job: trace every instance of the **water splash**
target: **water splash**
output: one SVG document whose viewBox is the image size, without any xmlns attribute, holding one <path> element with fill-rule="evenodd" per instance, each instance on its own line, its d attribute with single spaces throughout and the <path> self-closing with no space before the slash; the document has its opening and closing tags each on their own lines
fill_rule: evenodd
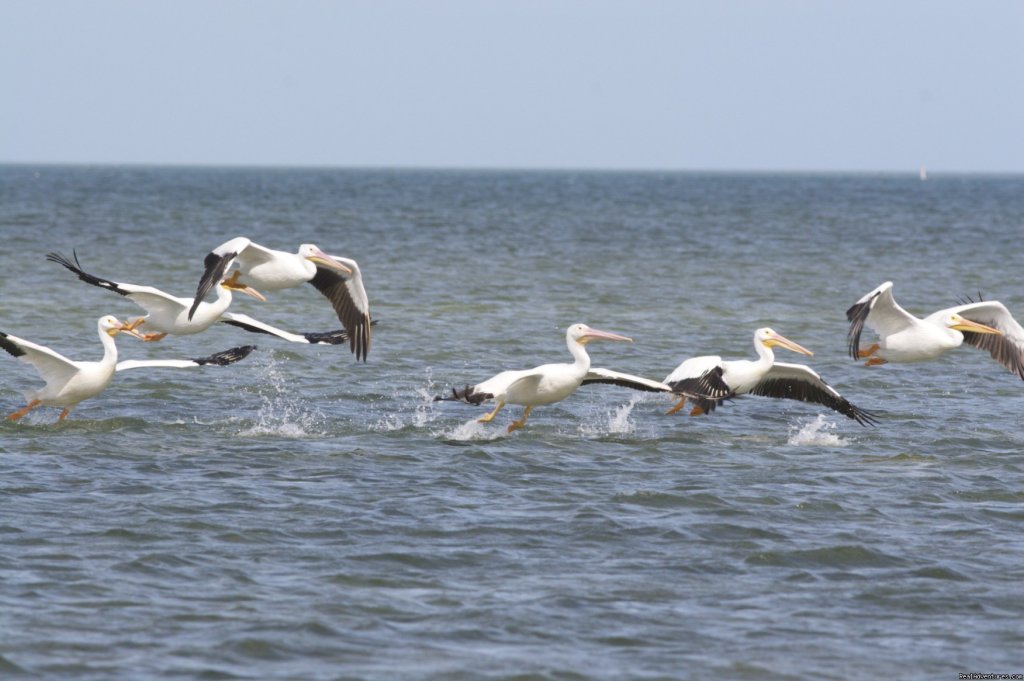
<svg viewBox="0 0 1024 681">
<path fill-rule="evenodd" d="M 278 436 L 298 439 L 324 435 L 324 416 L 317 408 L 309 406 L 317 403 L 305 398 L 302 394 L 291 391 L 286 377 L 279 367 L 279 363 L 271 356 L 266 361 L 259 393 L 262 400 L 262 404 L 253 424 L 237 434 L 242 437 Z"/>
<path fill-rule="evenodd" d="M 626 403 L 609 412 L 605 412 L 604 419 L 596 424 L 580 423 L 579 428 L 580 434 L 588 437 L 608 435 L 624 435 L 634 433 L 636 429 L 635 423 L 631 418 L 632 411 L 637 404 L 643 400 L 643 395 L 633 395 Z"/>
<path fill-rule="evenodd" d="M 408 427 L 421 428 L 429 424 L 443 415 L 436 407 L 434 397 L 438 392 L 432 376 L 432 370 L 428 367 L 426 371 L 426 381 L 424 385 L 414 389 L 413 405 L 411 414 L 389 412 L 369 425 L 370 430 L 378 432 L 391 432 L 401 430 Z M 406 402 L 409 398 L 409 394 L 401 393 L 396 389 L 391 395 L 390 408 L 396 403 Z"/>
<path fill-rule="evenodd" d="M 424 426 L 436 417 L 433 407 L 434 401 L 432 396 L 424 391 L 417 390 L 417 393 L 423 397 L 423 401 L 415 406 L 412 418 L 412 424 L 415 428 Z"/>
<path fill-rule="evenodd" d="M 824 414 L 819 414 L 815 419 L 802 425 L 791 426 L 789 431 L 788 446 L 821 446 L 844 447 L 851 443 L 835 433 L 836 424 L 826 418 Z"/>
<path fill-rule="evenodd" d="M 438 407 L 442 405 L 450 405 L 452 409 L 468 409 L 467 405 L 435 401 L 434 396 L 447 390 L 438 386 L 433 379 L 432 370 L 428 367 L 425 372 L 425 384 L 414 391 L 418 398 L 408 423 L 404 423 L 399 417 L 392 417 L 391 421 L 397 424 L 396 429 L 410 425 L 417 428 L 421 428 L 445 417 L 448 407 Z M 472 419 L 452 428 L 432 431 L 432 436 L 443 440 L 456 441 L 483 441 L 496 439 L 507 435 L 506 428 L 496 423 L 490 424 L 478 423 L 480 413 L 478 407 Z M 493 404 L 487 407 L 492 408 Z"/>
<path fill-rule="evenodd" d="M 508 434 L 506 428 L 500 425 L 480 423 L 474 418 L 450 430 L 443 431 L 436 434 L 440 438 L 453 441 L 478 441 L 495 440 Z"/>
</svg>

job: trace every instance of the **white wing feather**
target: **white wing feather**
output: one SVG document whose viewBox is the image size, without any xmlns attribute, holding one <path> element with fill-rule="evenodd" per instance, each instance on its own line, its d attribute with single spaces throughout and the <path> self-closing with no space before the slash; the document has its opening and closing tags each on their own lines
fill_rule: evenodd
<svg viewBox="0 0 1024 681">
<path fill-rule="evenodd" d="M 481 383 L 474 386 L 474 392 L 481 393 L 492 394 L 497 402 L 504 399 L 512 386 L 518 382 L 527 379 L 539 382 L 543 375 L 532 369 L 529 370 L 512 370 L 504 371 Z"/>
<path fill-rule="evenodd" d="M 197 363 L 191 360 L 125 360 L 117 363 L 116 367 L 116 371 L 120 371 L 138 368 L 165 367 L 168 368 L 183 368 L 199 366 Z"/>
<path fill-rule="evenodd" d="M 308 344 L 310 341 L 305 336 L 289 332 L 259 321 L 246 315 L 228 312 L 224 312 L 218 321 L 223 322 L 233 322 L 246 327 L 251 327 L 251 330 L 270 334 L 291 342 L 302 343 Z"/>
<path fill-rule="evenodd" d="M 595 383 L 609 383 L 637 390 L 652 392 L 673 392 L 672 388 L 665 383 L 630 374 L 619 372 L 604 368 L 596 368 L 592 367 L 583 380 L 582 384 Z"/>
<path fill-rule="evenodd" d="M 279 252 L 257 244 L 244 237 L 239 237 L 221 245 L 216 252 L 223 248 L 226 254 L 235 250 L 238 254 L 234 260 L 244 273 L 256 266 L 273 260 Z M 235 248 L 228 247 L 233 243 Z"/>
<path fill-rule="evenodd" d="M 174 320 L 193 303 L 192 299 L 187 299 L 174 296 L 153 287 L 118 283 L 118 287 L 129 292 L 127 297 L 154 316 L 169 320 Z"/>
<path fill-rule="evenodd" d="M 887 282 L 862 298 L 858 303 L 867 302 L 877 291 L 878 295 L 873 302 L 865 323 L 882 337 L 896 334 L 914 326 L 922 324 L 921 320 L 904 310 L 894 299 L 892 293 L 892 282 Z"/>
<path fill-rule="evenodd" d="M 37 372 L 48 384 L 65 382 L 75 375 L 79 370 L 74 361 L 47 347 L 11 335 L 7 335 L 5 340 L 14 343 L 24 354 L 18 356 L 17 358 L 34 366 Z"/>
<path fill-rule="evenodd" d="M 1018 345 L 1024 346 L 1024 328 L 1015 319 L 1001 302 L 992 300 L 966 304 L 944 309 L 932 314 L 929 318 L 946 316 L 951 313 L 956 313 L 965 318 L 1001 330 L 1006 337 Z"/>
<path fill-rule="evenodd" d="M 722 364 L 722 358 L 719 356 L 699 356 L 685 360 L 679 365 L 662 381 L 667 384 L 690 378 L 699 378 L 708 371 Z"/>
</svg>

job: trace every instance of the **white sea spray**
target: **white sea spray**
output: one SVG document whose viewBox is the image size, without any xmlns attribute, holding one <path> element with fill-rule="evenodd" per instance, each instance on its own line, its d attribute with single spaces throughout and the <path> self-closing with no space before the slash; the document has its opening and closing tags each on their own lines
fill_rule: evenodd
<svg viewBox="0 0 1024 681">
<path fill-rule="evenodd" d="M 253 424 L 238 433 L 243 437 L 278 436 L 298 439 L 320 436 L 324 431 L 324 417 L 316 405 L 317 403 L 292 390 L 291 386 L 278 361 L 271 356 L 266 362 L 259 391 L 262 403 Z"/>
<path fill-rule="evenodd" d="M 846 447 L 851 443 L 835 433 L 836 423 L 828 419 L 823 414 L 819 414 L 811 421 L 791 426 L 787 443 L 792 446 L 815 446 Z"/>
<path fill-rule="evenodd" d="M 581 435 L 589 437 L 608 435 L 622 435 L 634 433 L 637 426 L 631 417 L 634 407 L 643 400 L 644 395 L 633 394 L 626 403 L 620 405 L 609 411 L 605 411 L 597 422 L 581 422 L 578 430 Z"/>
</svg>

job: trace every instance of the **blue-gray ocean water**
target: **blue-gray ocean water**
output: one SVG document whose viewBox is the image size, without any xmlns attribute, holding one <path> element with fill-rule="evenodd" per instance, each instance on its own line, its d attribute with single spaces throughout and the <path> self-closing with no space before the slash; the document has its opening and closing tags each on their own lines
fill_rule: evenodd
<svg viewBox="0 0 1024 681">
<path fill-rule="evenodd" d="M 107 312 L 128 320 L 141 311 L 124 298 L 81 282 L 43 256 L 75 250 L 87 272 L 191 296 L 208 250 L 236 235 L 288 251 L 307 241 L 360 262 L 377 325 L 367 363 L 357 363 L 346 348 L 291 344 L 223 325 L 199 335 L 143 344 L 122 334 L 117 342 L 123 358 L 195 357 L 254 341 L 259 351 L 235 366 L 125 372 L 58 426 L 55 408 L 0 424 L 0 674 L 3 678 L 144 679 L 956 679 L 960 673 L 1024 673 L 1024 384 L 978 350 L 965 347 L 929 364 L 864 368 L 846 356 L 846 308 L 882 281 L 894 280 L 896 299 L 919 316 L 981 292 L 1024 318 L 1024 178 L 646 173 L 90 168 L 11 166 L 0 169 L 0 330 L 53 347 L 77 360 L 99 358 L 96 318 Z M 816 353 L 810 358 L 779 351 L 781 361 L 808 363 L 853 403 L 881 414 L 878 427 L 863 427 L 822 407 L 746 396 L 705 417 L 664 414 L 672 401 L 611 386 L 587 386 L 560 404 L 535 410 L 524 431 L 505 433 L 521 408 L 509 407 L 490 424 L 475 423 L 485 409 L 430 398 L 507 369 L 568 360 L 563 331 L 575 321 L 633 336 L 634 344 L 591 342 L 593 364 L 660 379 L 686 357 L 703 354 L 753 358 L 752 331 L 766 324 Z M 327 331 L 339 326 L 328 305 L 311 286 L 234 302 L 232 309 L 294 331 Z M 5 415 L 23 406 L 21 392 L 40 383 L 31 366 L 1 354 L 0 407 Z"/>
</svg>

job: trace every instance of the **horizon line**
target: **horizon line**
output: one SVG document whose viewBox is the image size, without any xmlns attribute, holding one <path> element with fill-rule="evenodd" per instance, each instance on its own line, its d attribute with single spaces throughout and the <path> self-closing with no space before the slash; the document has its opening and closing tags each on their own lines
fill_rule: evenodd
<svg viewBox="0 0 1024 681">
<path fill-rule="evenodd" d="M 159 162 L 137 161 L 128 162 L 110 161 L 36 161 L 0 160 L 0 167 L 125 168 L 168 169 L 253 170 L 308 170 L 373 171 L 448 172 L 496 172 L 613 173 L 779 175 L 846 175 L 921 176 L 924 170 L 928 176 L 1024 176 L 1024 170 L 934 170 L 923 166 L 905 169 L 765 168 L 728 168 L 611 166 L 591 167 L 558 166 L 515 166 L 431 165 L 321 164 L 202 162 Z"/>
</svg>

